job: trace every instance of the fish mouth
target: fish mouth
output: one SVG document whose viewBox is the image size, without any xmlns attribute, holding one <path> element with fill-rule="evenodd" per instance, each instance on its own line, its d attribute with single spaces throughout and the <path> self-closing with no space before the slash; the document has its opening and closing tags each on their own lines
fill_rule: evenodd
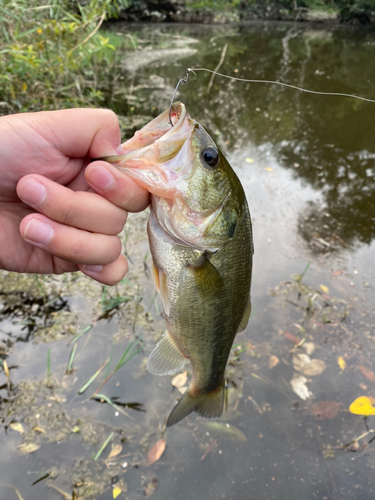
<svg viewBox="0 0 375 500">
<path fill-rule="evenodd" d="M 169 162 L 175 158 L 194 130 L 194 120 L 192 120 L 183 103 L 177 102 L 172 105 L 170 113 L 168 109 L 134 134 L 132 138 L 122 144 L 121 148 L 125 153 L 117 156 L 104 157 L 101 159 L 113 164 L 155 195 L 165 197 L 170 197 L 176 175 L 174 162 Z"/>
<path fill-rule="evenodd" d="M 134 136 L 121 145 L 123 153 L 116 156 L 108 156 L 101 159 L 111 163 L 122 162 L 133 159 L 134 155 L 130 154 L 136 152 L 140 156 L 144 153 L 147 148 L 160 140 L 167 141 L 172 135 L 175 141 L 183 131 L 185 118 L 190 118 L 183 103 L 179 102 L 175 102 L 171 107 L 169 114 L 169 108 L 142 128 L 135 132 Z"/>
</svg>

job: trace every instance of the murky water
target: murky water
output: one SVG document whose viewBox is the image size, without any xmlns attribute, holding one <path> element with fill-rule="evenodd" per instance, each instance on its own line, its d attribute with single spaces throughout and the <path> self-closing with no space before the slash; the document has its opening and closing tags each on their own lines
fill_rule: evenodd
<svg viewBox="0 0 375 500">
<path fill-rule="evenodd" d="M 1 439 L 0 470 L 0 499 L 46 499 L 77 498 L 111 499 L 120 491 L 118 498 L 193 499 L 374 499 L 375 444 L 373 431 L 350 446 L 343 447 L 366 432 L 365 420 L 348 412 L 349 405 L 359 396 L 375 397 L 375 296 L 375 180 L 374 104 L 347 98 L 315 96 L 276 86 L 232 82 L 216 76 L 208 93 L 210 75 L 200 72 L 181 88 L 179 95 L 193 116 L 212 131 L 244 185 L 253 218 L 255 252 L 252 291 L 253 313 L 247 329 L 237 337 L 228 368 L 228 409 L 216 424 L 193 415 L 163 433 L 163 425 L 179 393 L 171 384 L 172 377 L 156 377 L 146 373 L 145 360 L 164 329 L 160 303 L 156 300 L 147 268 L 150 264 L 145 231 L 146 213 L 131 217 L 124 239 L 131 269 L 125 282 L 102 298 L 102 288 L 85 278 L 48 279 L 43 283 L 4 274 L 2 292 L 18 290 L 40 300 L 17 318 L 17 296 L 3 295 L 0 339 L 11 351 L 7 359 L 12 383 L 18 386 L 8 397 L 4 372 L 0 376 L 1 413 L 6 430 Z M 156 115 L 168 105 L 174 86 L 187 67 L 216 67 L 225 44 L 229 45 L 220 72 L 243 78 L 278 80 L 314 90 L 351 93 L 375 99 L 375 33 L 362 29 L 328 29 L 306 25 L 265 24 L 234 27 L 182 26 L 131 28 L 134 35 L 152 39 L 170 34 L 170 44 L 158 52 L 149 51 L 147 60 L 141 53 L 122 64 L 134 90 L 136 112 Z M 120 403 L 138 403 L 142 406 L 112 406 L 89 398 L 115 366 L 135 333 L 144 339 L 143 350 L 112 376 L 99 393 Z M 162 437 L 168 444 L 160 460 L 148 466 L 148 451 Z M 72 346 L 67 343 L 90 324 L 94 327 L 78 338 L 72 373 L 65 374 Z M 76 392 L 110 358 L 110 364 L 82 396 Z M 318 373 L 305 372 L 297 363 L 307 357 L 320 361 Z M 127 298 L 106 317 L 101 317 L 109 298 L 116 299 L 116 295 Z M 292 390 L 291 379 L 302 383 L 303 399 Z M 32 453 L 21 454 L 23 443 L 40 447 Z M 151 93 L 154 105 L 152 110 L 141 101 Z M 123 447 L 118 455 L 106 459 L 115 445 Z M 110 435 L 110 443 L 95 461 L 95 456 Z M 117 25 L 115 29 L 129 34 L 129 28 Z M 370 429 L 375 426 L 375 417 L 367 418 Z M 301 274 L 311 263 L 301 282 L 295 275 Z M 49 477 L 32 486 L 33 482 L 49 473 Z M 24 434 L 20 434 L 15 423 L 22 423 Z M 121 115 L 121 104 L 113 105 Z M 52 298 L 63 297 L 46 306 Z"/>
</svg>

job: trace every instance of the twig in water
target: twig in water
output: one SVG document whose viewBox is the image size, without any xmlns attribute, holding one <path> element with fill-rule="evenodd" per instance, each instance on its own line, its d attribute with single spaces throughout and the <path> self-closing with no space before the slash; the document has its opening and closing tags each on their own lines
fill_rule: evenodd
<svg viewBox="0 0 375 500">
<path fill-rule="evenodd" d="M 208 87 L 207 88 L 206 93 L 207 95 L 210 91 L 211 87 L 212 87 L 215 76 L 215 74 L 220 68 L 224 61 L 228 45 L 227 43 L 226 43 L 223 48 L 220 60 L 214 71 L 211 75 L 211 76 Z"/>
</svg>

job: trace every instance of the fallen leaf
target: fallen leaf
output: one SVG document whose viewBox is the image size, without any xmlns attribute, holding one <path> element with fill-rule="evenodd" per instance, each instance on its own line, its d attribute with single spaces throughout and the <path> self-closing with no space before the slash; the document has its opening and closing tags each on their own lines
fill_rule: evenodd
<svg viewBox="0 0 375 500">
<path fill-rule="evenodd" d="M 315 350 L 315 344 L 312 342 L 305 342 L 303 345 L 304 350 L 305 348 L 306 354 L 311 355 Z"/>
<path fill-rule="evenodd" d="M 321 284 L 320 287 L 323 292 L 327 294 L 329 294 L 329 288 L 326 286 Z"/>
<path fill-rule="evenodd" d="M 343 357 L 339 357 L 338 360 L 339 367 L 340 367 L 342 371 L 344 371 L 346 367 L 346 363 Z"/>
<path fill-rule="evenodd" d="M 33 431 L 45 434 L 46 431 L 42 428 L 37 426 L 33 428 L 31 432 L 33 432 Z"/>
<path fill-rule="evenodd" d="M 316 359 L 312 359 L 306 354 L 298 354 L 293 357 L 293 365 L 295 369 L 301 373 L 306 376 L 316 376 L 321 374 L 326 368 L 326 364 L 324 361 Z"/>
<path fill-rule="evenodd" d="M 116 487 L 113 488 L 113 498 L 115 499 L 119 496 L 122 491 L 121 488 L 120 488 L 116 486 Z"/>
<path fill-rule="evenodd" d="M 183 387 L 178 387 L 178 391 L 182 394 L 184 394 L 186 392 L 187 388 L 187 386 L 181 386 Z"/>
<path fill-rule="evenodd" d="M 150 465 L 154 463 L 160 459 L 163 454 L 166 447 L 166 440 L 164 439 L 160 439 L 153 445 L 148 454 L 148 465 Z"/>
<path fill-rule="evenodd" d="M 279 362 L 279 358 L 277 356 L 273 355 L 269 357 L 268 368 L 271 369 L 275 367 Z"/>
<path fill-rule="evenodd" d="M 9 424 L 9 427 L 18 432 L 22 434 L 25 432 L 23 427 L 21 423 L 16 422 Z"/>
<path fill-rule="evenodd" d="M 365 377 L 369 380 L 373 382 L 375 382 L 375 374 L 370 370 L 362 365 L 359 365 L 358 367 L 359 369 Z"/>
<path fill-rule="evenodd" d="M 114 446 L 108 456 L 107 459 L 110 459 L 117 456 L 121 453 L 122 449 L 122 445 L 118 444 Z"/>
<path fill-rule="evenodd" d="M 342 404 L 332 401 L 321 401 L 312 405 L 310 409 L 310 414 L 320 419 L 331 419 L 335 418 L 339 411 Z"/>
<path fill-rule="evenodd" d="M 237 428 L 232 425 L 228 423 L 220 422 L 205 422 L 206 426 L 213 432 L 220 433 L 222 437 L 230 439 L 234 441 L 238 441 L 243 442 L 247 441 L 247 438 L 244 433 Z"/>
<path fill-rule="evenodd" d="M 300 343 L 299 342 L 299 339 L 290 333 L 291 332 L 286 331 L 284 334 L 285 337 L 292 342 L 296 344 Z"/>
<path fill-rule="evenodd" d="M 18 446 L 19 451 L 23 454 L 27 454 L 32 453 L 36 451 L 40 448 L 40 445 L 33 443 L 24 443 Z"/>
<path fill-rule="evenodd" d="M 271 172 L 275 171 L 270 167 L 265 167 L 264 169 L 267 171 Z"/>
<path fill-rule="evenodd" d="M 254 159 L 249 157 L 245 159 L 246 162 L 250 164 L 254 162 Z"/>
<path fill-rule="evenodd" d="M 179 374 L 174 377 L 171 382 L 174 387 L 178 388 L 186 385 L 187 379 L 187 371 L 184 372 Z"/>
<path fill-rule="evenodd" d="M 6 376 L 9 382 L 10 375 L 8 366 L 6 361 L 4 359 L 3 362 L 3 368 Z"/>
<path fill-rule="evenodd" d="M 304 376 L 296 374 L 294 374 L 293 377 L 290 382 L 293 392 L 297 395 L 303 400 L 306 400 L 313 396 L 312 392 L 308 389 L 308 388 L 306 384 L 307 380 Z"/>
<path fill-rule="evenodd" d="M 359 397 L 350 405 L 349 410 L 352 413 L 358 415 L 366 416 L 373 415 L 375 414 L 375 407 L 372 406 L 371 401 L 369 398 L 365 397 Z"/>
<path fill-rule="evenodd" d="M 80 427 L 78 426 L 76 426 L 72 428 L 71 432 L 74 433 L 79 433 L 80 431 Z"/>
</svg>

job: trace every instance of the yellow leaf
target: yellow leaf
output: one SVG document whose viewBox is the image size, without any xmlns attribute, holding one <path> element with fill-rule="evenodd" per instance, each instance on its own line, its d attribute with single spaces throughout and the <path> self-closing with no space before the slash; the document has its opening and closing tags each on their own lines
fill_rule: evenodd
<svg viewBox="0 0 375 500">
<path fill-rule="evenodd" d="M 341 357 L 338 358 L 338 363 L 342 371 L 344 371 L 346 367 L 346 363 L 344 359 Z"/>
<path fill-rule="evenodd" d="M 185 385 L 187 381 L 187 371 L 184 372 L 179 374 L 174 377 L 171 382 L 174 387 L 178 388 L 184 386 L 186 386 Z"/>
<path fill-rule="evenodd" d="M 40 448 L 40 445 L 33 443 L 24 443 L 18 446 L 19 451 L 23 454 L 27 454 L 32 453 L 36 451 Z"/>
<path fill-rule="evenodd" d="M 37 31 L 38 34 L 41 34 L 42 33 L 42 29 L 40 28 L 38 28 Z"/>
<path fill-rule="evenodd" d="M 270 172 L 273 172 L 274 170 L 270 167 L 267 167 L 264 169 Z"/>
<path fill-rule="evenodd" d="M 329 289 L 328 287 L 324 285 L 320 285 L 321 290 L 325 293 L 327 294 L 329 293 Z"/>
<path fill-rule="evenodd" d="M 113 498 L 115 499 L 119 496 L 122 491 L 119 487 L 116 486 L 113 490 Z"/>
<path fill-rule="evenodd" d="M 369 398 L 365 397 L 359 397 L 350 405 L 349 410 L 352 413 L 358 415 L 366 416 L 373 415 L 375 414 L 375 407 L 373 407 Z"/>
<path fill-rule="evenodd" d="M 27 84 L 24 82 L 22 85 L 22 90 L 25 91 L 27 90 Z"/>
<path fill-rule="evenodd" d="M 15 422 L 9 425 L 12 429 L 22 434 L 25 432 L 23 427 L 21 423 Z"/>
<path fill-rule="evenodd" d="M 10 375 L 8 366 L 6 361 L 4 359 L 3 362 L 3 366 L 5 374 L 8 380 L 9 380 Z"/>
<path fill-rule="evenodd" d="M 246 162 L 250 164 L 254 162 L 254 159 L 253 159 L 249 157 L 245 159 Z"/>
</svg>

